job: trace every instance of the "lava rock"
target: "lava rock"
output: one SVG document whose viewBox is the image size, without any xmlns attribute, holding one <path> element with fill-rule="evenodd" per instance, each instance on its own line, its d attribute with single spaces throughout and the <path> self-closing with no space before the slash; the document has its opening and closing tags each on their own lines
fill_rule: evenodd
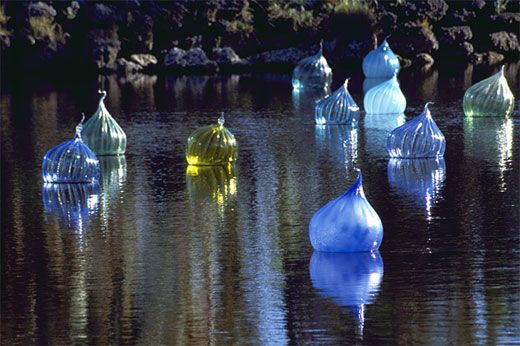
<svg viewBox="0 0 520 346">
<path fill-rule="evenodd" d="M 311 55 L 316 54 L 317 50 L 317 46 L 309 48 L 301 48 L 293 47 L 259 53 L 248 58 L 251 63 L 261 65 L 295 65 L 302 59 Z"/>
<path fill-rule="evenodd" d="M 48 19 L 53 20 L 57 13 L 55 9 L 50 5 L 42 2 L 38 2 L 34 3 L 30 3 L 28 7 L 27 8 L 27 14 L 29 18 L 32 17 L 44 17 Z"/>
<path fill-rule="evenodd" d="M 214 61 L 209 59 L 205 53 L 201 48 L 193 48 L 187 51 L 175 47 L 166 54 L 164 60 L 164 67 L 168 69 L 172 69 L 174 70 L 178 69 L 185 70 L 206 70 L 213 71 L 217 69 L 217 63 Z"/>
<path fill-rule="evenodd" d="M 471 29 L 469 26 L 457 26 L 453 27 L 441 27 L 437 35 L 440 45 L 446 44 L 450 45 L 451 44 L 456 44 L 461 43 L 465 41 L 470 41 L 473 37 Z"/>
<path fill-rule="evenodd" d="M 406 68 L 411 66 L 412 64 L 412 60 L 407 58 L 405 58 L 397 54 L 396 55 L 400 63 L 401 68 Z"/>
<path fill-rule="evenodd" d="M 129 61 L 123 58 L 119 58 L 121 59 L 117 59 L 116 63 L 117 67 L 117 72 L 119 73 L 126 74 L 137 73 L 142 71 L 143 67 L 135 62 Z"/>
<path fill-rule="evenodd" d="M 116 69 L 116 62 L 121 46 L 117 33 L 116 31 L 109 32 L 99 29 L 101 30 L 92 30 L 87 35 L 87 43 L 86 45 L 88 61 L 90 63 L 99 70 L 112 71 Z"/>
<path fill-rule="evenodd" d="M 462 9 L 448 12 L 442 21 L 442 25 L 449 26 L 458 26 L 472 24 L 477 17 L 476 11 L 470 11 L 466 9 Z"/>
<path fill-rule="evenodd" d="M 512 55 L 520 53 L 520 48 L 517 36 L 513 33 L 509 33 L 504 31 L 493 33 L 489 35 L 490 39 L 490 43 L 492 50 L 507 55 Z"/>
<path fill-rule="evenodd" d="M 434 58 L 430 55 L 426 53 L 420 53 L 416 55 L 415 59 L 417 63 L 424 66 L 428 66 L 434 64 Z"/>
<path fill-rule="evenodd" d="M 520 27 L 520 13 L 502 13 L 497 15 L 491 16 L 492 27 L 498 30 L 502 30 L 510 32 L 518 32 Z"/>
<path fill-rule="evenodd" d="M 158 62 L 157 58 L 153 55 L 149 54 L 134 54 L 130 55 L 130 61 L 139 65 L 143 67 L 143 68 L 147 68 L 154 67 Z"/>
<path fill-rule="evenodd" d="M 225 47 L 223 48 L 214 48 L 213 51 L 213 57 L 216 62 L 220 65 L 230 65 L 239 64 L 243 61 L 242 60 L 231 47 Z"/>
<path fill-rule="evenodd" d="M 501 54 L 496 52 L 490 51 L 491 52 L 479 53 L 473 53 L 470 57 L 470 61 L 475 64 L 478 64 L 495 65 L 501 62 L 505 59 L 504 55 Z"/>
<path fill-rule="evenodd" d="M 396 33 L 392 35 L 392 47 L 395 52 L 406 57 L 412 57 L 419 53 L 431 53 L 439 49 L 439 44 L 433 32 L 429 28 L 412 23 L 408 23 L 400 30 Z"/>
</svg>

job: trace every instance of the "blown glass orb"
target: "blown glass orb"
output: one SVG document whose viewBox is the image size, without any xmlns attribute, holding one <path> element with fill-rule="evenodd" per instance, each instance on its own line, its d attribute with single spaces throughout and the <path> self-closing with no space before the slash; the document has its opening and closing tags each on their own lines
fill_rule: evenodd
<svg viewBox="0 0 520 346">
<path fill-rule="evenodd" d="M 463 106 L 464 112 L 467 117 L 507 117 L 511 115 L 514 107 L 514 95 L 510 89 L 504 74 L 504 65 L 501 70 L 492 76 L 477 83 L 472 86 L 465 92 L 463 100 Z"/>
<path fill-rule="evenodd" d="M 332 71 L 325 58 L 323 55 L 323 41 L 320 41 L 320 47 L 318 53 L 303 59 L 299 62 L 293 71 L 292 81 L 293 89 L 298 90 L 311 87 L 312 88 L 328 88 L 332 81 Z"/>
<path fill-rule="evenodd" d="M 339 88 L 333 93 L 317 102 L 315 108 L 315 121 L 317 125 L 334 124 L 346 124 L 355 125 L 358 121 L 360 110 L 348 90 L 348 85 L 349 77 L 344 81 L 344 85 Z"/>
<path fill-rule="evenodd" d="M 92 116 L 83 126 L 82 135 L 84 140 L 93 151 L 99 156 L 106 155 L 121 155 L 125 153 L 127 142 L 127 138 L 125 133 L 108 111 L 103 103 L 107 95 L 105 91 L 99 91 L 102 95 L 100 99 L 98 109 Z"/>
<path fill-rule="evenodd" d="M 193 132 L 188 139 L 186 151 L 186 158 L 189 165 L 225 165 L 233 162 L 237 159 L 238 153 L 238 146 L 234 136 L 228 129 L 224 127 L 224 114 L 218 120 L 218 124 L 211 125 L 200 128 Z"/>
<path fill-rule="evenodd" d="M 313 216 L 310 222 L 309 229 L 309 235 L 312 246 L 316 251 L 329 252 L 361 252 L 376 251 L 380 246 L 383 236 L 383 228 L 382 223 L 378 215 L 367 200 L 364 193 L 362 185 L 362 176 L 360 171 L 359 171 L 357 180 L 349 190 L 337 198 L 331 201 L 319 209 Z"/>
<path fill-rule="evenodd" d="M 363 60 L 362 67 L 364 75 L 368 78 L 391 78 L 394 74 L 400 70 L 400 64 L 398 59 L 391 49 L 386 37 L 380 46 L 368 53 Z"/>
<path fill-rule="evenodd" d="M 388 80 L 388 78 L 365 78 L 365 79 L 363 82 L 363 91 L 365 95 L 369 90 L 378 85 Z"/>
<path fill-rule="evenodd" d="M 441 157 L 444 155 L 446 144 L 445 138 L 433 119 L 428 107 L 430 103 L 426 103 L 424 110 L 421 114 L 403 125 L 393 130 L 388 137 L 387 142 L 387 150 L 391 158 L 432 158 Z"/>
<path fill-rule="evenodd" d="M 99 162 L 95 154 L 83 141 L 81 137 L 81 130 L 84 117 L 76 129 L 76 133 L 74 137 L 49 150 L 44 156 L 42 164 L 42 174 L 44 182 L 49 183 L 93 183 L 99 180 L 100 171 Z"/>
<path fill-rule="evenodd" d="M 406 108 L 406 99 L 400 88 L 396 73 L 394 76 L 388 80 L 368 90 L 364 97 L 364 107 L 367 114 L 403 114 Z"/>
</svg>

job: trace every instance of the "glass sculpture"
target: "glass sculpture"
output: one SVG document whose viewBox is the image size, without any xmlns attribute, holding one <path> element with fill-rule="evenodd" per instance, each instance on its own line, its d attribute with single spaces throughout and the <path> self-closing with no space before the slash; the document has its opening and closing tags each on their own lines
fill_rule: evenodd
<svg viewBox="0 0 520 346">
<path fill-rule="evenodd" d="M 433 119 L 428 107 L 431 102 L 427 102 L 422 113 L 413 119 L 401 126 L 393 130 L 388 137 L 387 142 L 387 150 L 391 158 L 430 158 L 441 157 L 444 155 L 446 144 L 445 138 Z"/>
<path fill-rule="evenodd" d="M 332 81 L 332 71 L 323 55 L 323 41 L 320 41 L 319 49 L 318 53 L 303 59 L 298 63 L 293 72 L 292 81 L 293 89 L 298 90 L 310 87 L 313 88 L 328 88 Z"/>
<path fill-rule="evenodd" d="M 504 74 L 504 65 L 501 70 L 492 76 L 477 83 L 472 86 L 465 92 L 463 100 L 463 106 L 464 112 L 467 117 L 507 117 L 511 115 L 514 107 L 514 96 L 508 85 L 507 81 Z"/>
<path fill-rule="evenodd" d="M 81 135 L 82 125 L 84 118 L 83 116 L 81 123 L 76 126 L 76 133 L 73 138 L 53 148 L 46 153 L 43 159 L 42 168 L 42 172 L 43 180 L 47 183 L 93 183 L 99 180 L 100 171 L 99 162 L 95 154 L 82 140 Z"/>
<path fill-rule="evenodd" d="M 343 124 L 356 125 L 358 121 L 360 110 L 352 97 L 348 91 L 348 84 L 349 78 L 347 78 L 342 86 L 335 91 L 335 92 L 319 101 L 316 102 L 315 111 L 315 121 L 317 125 L 334 124 Z"/>
<path fill-rule="evenodd" d="M 206 126 L 198 129 L 191 134 L 187 141 L 186 158 L 189 165 L 224 165 L 233 162 L 237 159 L 238 151 L 238 146 L 234 136 L 228 129 L 224 127 L 224 116 L 223 112 L 221 116 L 218 120 L 218 124 Z"/>
<path fill-rule="evenodd" d="M 391 77 L 400 70 L 400 64 L 398 59 L 391 49 L 387 41 L 388 37 L 386 37 L 380 46 L 368 53 L 363 60 L 362 67 L 364 74 L 367 78 L 389 78 Z"/>
<path fill-rule="evenodd" d="M 406 99 L 400 88 L 396 73 L 392 78 L 370 89 L 364 96 L 364 107 L 367 114 L 399 114 L 404 113 L 406 106 Z"/>
<path fill-rule="evenodd" d="M 363 93 L 366 94 L 369 90 L 378 85 L 388 80 L 388 78 L 365 78 L 365 80 L 363 82 Z"/>
<path fill-rule="evenodd" d="M 378 215 L 367 200 L 364 193 L 362 185 L 362 174 L 358 169 L 358 177 L 356 182 L 347 192 L 323 206 L 314 214 L 310 222 L 309 231 L 310 240 L 312 245 L 316 251 L 331 252 L 363 252 L 374 251 L 378 249 L 381 243 L 383 236 L 383 228 L 382 223 Z"/>
<path fill-rule="evenodd" d="M 121 155 L 125 153 L 127 142 L 126 134 L 115 120 L 109 113 L 104 104 L 104 100 L 107 94 L 106 91 L 98 91 L 102 95 L 100 99 L 97 111 L 93 115 L 83 126 L 82 135 L 85 142 L 98 156 L 107 155 Z"/>
</svg>

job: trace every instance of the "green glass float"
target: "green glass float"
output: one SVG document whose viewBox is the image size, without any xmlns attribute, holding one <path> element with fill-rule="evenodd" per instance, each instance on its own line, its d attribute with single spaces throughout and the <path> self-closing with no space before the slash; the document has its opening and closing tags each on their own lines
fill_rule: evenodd
<svg viewBox="0 0 520 346">
<path fill-rule="evenodd" d="M 511 115 L 514 107 L 514 97 L 509 87 L 506 79 L 504 75 L 504 65 L 501 70 L 492 76 L 477 83 L 470 87 L 465 93 L 463 103 L 464 112 L 467 117 L 507 117 Z"/>
<path fill-rule="evenodd" d="M 121 155 L 125 153 L 127 142 L 126 134 L 115 120 L 109 113 L 104 104 L 104 100 L 107 94 L 106 91 L 98 91 L 102 94 L 97 111 L 93 115 L 83 126 L 82 137 L 87 144 L 98 156 L 107 155 Z"/>
<path fill-rule="evenodd" d="M 221 116 L 218 120 L 218 123 L 200 128 L 193 132 L 188 139 L 186 151 L 186 158 L 189 165 L 216 166 L 221 166 L 233 162 L 237 159 L 238 151 L 238 146 L 234 136 L 228 129 L 224 127 L 224 116 L 223 112 Z"/>
</svg>

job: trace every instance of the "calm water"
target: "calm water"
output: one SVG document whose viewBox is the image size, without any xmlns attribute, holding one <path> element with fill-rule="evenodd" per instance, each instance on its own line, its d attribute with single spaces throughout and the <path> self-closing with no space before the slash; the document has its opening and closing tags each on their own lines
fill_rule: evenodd
<svg viewBox="0 0 520 346">
<path fill-rule="evenodd" d="M 519 233 L 520 159 L 520 120 L 518 103 L 513 119 L 463 119 L 461 100 L 465 89 L 496 70 L 463 66 L 425 73 L 406 70 L 399 77 L 408 102 L 407 119 L 421 111 L 425 101 L 434 101 L 431 111 L 448 142 L 444 161 L 419 161 L 411 165 L 389 162 L 384 144 L 389 131 L 401 120 L 396 117 L 363 118 L 356 129 L 341 127 L 320 128 L 312 124 L 314 94 L 292 95 L 289 74 L 254 74 L 222 76 L 146 77 L 123 81 L 113 77 L 90 80 L 72 76 L 56 81 L 19 80 L 2 82 L 1 109 L 2 181 L 2 256 L 1 327 L 3 344 L 277 344 L 520 344 L 520 237 Z M 89 115 L 96 109 L 98 87 L 108 90 L 107 107 L 128 134 L 127 156 L 102 160 L 102 183 L 99 191 L 84 188 L 43 190 L 40 168 L 44 152 L 71 136 L 83 110 Z M 355 180 L 354 166 L 363 169 L 366 196 L 383 220 L 385 235 L 379 254 L 314 254 L 307 237 L 308 222 L 316 209 L 348 188 Z M 215 121 L 220 111 L 226 112 L 226 123 L 239 142 L 239 160 L 234 168 L 187 169 L 184 158 L 185 140 L 195 128 Z M 519 64 L 507 66 L 507 78 L 518 100 Z M 362 76 L 354 74 L 350 86 L 357 103 L 362 105 Z M 337 73 L 334 86 L 339 85 L 346 74 Z"/>
</svg>

